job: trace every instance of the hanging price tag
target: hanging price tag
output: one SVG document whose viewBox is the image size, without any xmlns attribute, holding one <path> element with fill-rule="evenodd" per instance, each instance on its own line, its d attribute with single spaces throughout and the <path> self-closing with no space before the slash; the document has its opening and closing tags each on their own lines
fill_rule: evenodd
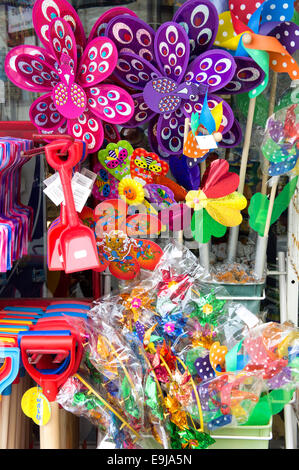
<svg viewBox="0 0 299 470">
<path fill-rule="evenodd" d="M 47 186 L 43 191 L 56 206 L 59 206 L 63 201 L 64 203 L 64 198 L 63 191 L 59 174 L 56 172 L 44 181 L 44 184 Z"/>
<path fill-rule="evenodd" d="M 88 198 L 91 193 L 92 188 L 93 184 L 93 180 L 86 176 L 81 173 L 76 172 L 72 179 L 72 186 L 73 194 L 76 210 L 80 213 L 83 209 Z"/>
<path fill-rule="evenodd" d="M 195 136 L 198 146 L 201 150 L 206 150 L 215 149 L 217 148 L 217 144 L 213 135 L 204 135 L 198 136 L 199 135 Z"/>
<path fill-rule="evenodd" d="M 245 322 L 248 327 L 248 328 L 252 328 L 256 326 L 259 322 L 259 320 L 256 316 L 243 306 L 240 306 L 236 311 L 237 315 Z"/>
<path fill-rule="evenodd" d="M 91 171 L 87 169 L 83 169 L 81 173 L 77 172 L 74 175 L 72 179 L 72 188 L 74 200 L 75 205 L 77 212 L 81 212 L 87 200 L 91 193 L 93 185 L 96 179 L 97 175 Z M 47 187 L 44 189 L 44 193 L 50 198 L 53 203 L 57 206 L 64 202 L 64 197 L 63 190 L 60 178 L 58 173 L 56 172 L 44 181 L 44 183 Z"/>
</svg>

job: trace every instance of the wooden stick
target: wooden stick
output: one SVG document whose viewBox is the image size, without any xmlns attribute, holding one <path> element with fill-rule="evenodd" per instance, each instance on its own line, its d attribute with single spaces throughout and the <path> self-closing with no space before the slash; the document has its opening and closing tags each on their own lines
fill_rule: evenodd
<svg viewBox="0 0 299 470">
<path fill-rule="evenodd" d="M 80 375 L 76 373 L 74 376 L 75 377 L 85 385 L 91 393 L 95 395 L 103 404 L 105 406 L 117 416 L 119 420 L 123 423 L 139 438 L 140 434 L 128 423 L 125 420 L 109 403 L 105 401 L 103 397 L 98 394 L 91 386 L 91 385 L 86 382 Z"/>
<path fill-rule="evenodd" d="M 200 262 L 202 266 L 207 270 L 205 271 L 209 271 L 209 243 L 204 243 L 206 244 L 199 244 Z M 186 140 L 188 135 L 190 122 L 188 118 L 185 119 L 184 138 L 184 144 Z M 206 162 L 204 161 L 200 163 L 201 179 L 206 169 Z"/>
<path fill-rule="evenodd" d="M 16 429 L 14 447 L 16 449 L 20 449 L 21 447 L 21 441 L 22 423 L 24 415 L 21 408 L 21 401 L 23 394 L 23 389 L 24 377 L 20 377 L 19 385 L 18 383 L 17 386 L 17 393 L 16 414 Z"/>
<path fill-rule="evenodd" d="M 2 413 L 0 427 L 0 449 L 7 449 L 8 439 L 9 414 L 10 404 L 10 400 L 11 396 L 9 395 L 2 395 Z"/>
<path fill-rule="evenodd" d="M 279 177 L 277 177 L 271 188 L 271 190 L 269 204 L 267 215 L 266 223 L 265 224 L 264 237 L 268 236 L 271 224 L 271 220 L 275 198 L 279 180 Z"/>
<path fill-rule="evenodd" d="M 200 163 L 200 176 L 202 180 L 202 177 L 206 170 L 206 160 L 202 161 Z"/>
<path fill-rule="evenodd" d="M 12 390 L 10 402 L 9 418 L 8 439 L 8 446 L 7 444 L 8 449 L 14 449 L 15 447 L 16 422 L 17 420 L 17 410 L 18 388 L 18 384 L 13 384 L 12 386 Z"/>
<path fill-rule="evenodd" d="M 256 103 L 256 98 L 250 98 L 249 102 L 249 106 L 248 110 L 246 127 L 244 139 L 244 143 L 242 152 L 240 168 L 238 192 L 243 194 L 245 183 L 246 174 L 249 152 L 251 139 L 253 123 L 255 109 Z"/>
<path fill-rule="evenodd" d="M 72 448 L 73 449 L 79 449 L 80 443 L 80 422 L 78 416 L 77 416 L 73 414 L 72 417 L 73 422 L 72 427 L 73 431 Z"/>
<path fill-rule="evenodd" d="M 74 440 L 73 436 L 75 431 L 73 428 L 74 423 L 73 418 L 74 415 L 66 410 L 62 408 L 59 412 L 60 420 L 60 448 L 63 449 L 71 449 L 75 448 L 74 445 Z"/>
<path fill-rule="evenodd" d="M 49 422 L 45 425 L 40 427 L 40 449 L 60 449 L 60 435 L 59 412 L 59 404 L 56 402 L 51 402 L 51 416 Z"/>
<path fill-rule="evenodd" d="M 184 143 L 183 141 L 184 145 L 188 137 L 189 129 L 190 122 L 189 118 L 185 118 L 184 133 Z"/>
<path fill-rule="evenodd" d="M 28 450 L 31 444 L 32 434 L 32 421 L 29 417 L 25 416 L 24 433 L 23 437 L 24 441 L 24 448 Z M 33 384 L 31 377 L 26 372 L 25 388 L 24 392 L 31 388 Z"/>
<path fill-rule="evenodd" d="M 64 409 L 63 408 L 59 410 L 60 417 L 59 421 L 60 425 L 60 449 L 65 449 L 69 448 L 67 446 L 67 414 L 68 412 Z"/>
<path fill-rule="evenodd" d="M 238 191 L 243 195 L 244 190 L 246 175 L 248 160 L 251 139 L 253 123 L 256 102 L 256 98 L 250 98 L 247 119 L 245 134 L 240 166 Z M 231 262 L 235 260 L 236 255 L 237 251 L 237 247 L 239 232 L 239 226 L 235 226 L 230 228 L 228 244 L 228 261 Z"/>
<path fill-rule="evenodd" d="M 278 80 L 278 76 L 277 72 L 273 72 L 273 74 L 270 91 L 269 104 L 268 113 L 268 117 L 270 117 L 274 112 L 276 97 L 277 84 Z M 263 171 L 262 182 L 261 193 L 266 195 L 267 191 L 268 172 L 269 166 L 269 162 L 265 157 L 263 160 Z"/>
</svg>

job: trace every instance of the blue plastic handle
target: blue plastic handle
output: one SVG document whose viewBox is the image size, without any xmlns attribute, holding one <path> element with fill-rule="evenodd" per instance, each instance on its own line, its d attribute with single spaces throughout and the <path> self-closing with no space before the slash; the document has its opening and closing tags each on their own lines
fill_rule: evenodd
<svg viewBox="0 0 299 470">
<path fill-rule="evenodd" d="M 55 369 L 38 369 L 36 366 L 36 370 L 43 374 L 53 375 L 61 373 L 68 367 L 70 360 L 70 355 L 68 355 L 64 361 Z"/>
</svg>

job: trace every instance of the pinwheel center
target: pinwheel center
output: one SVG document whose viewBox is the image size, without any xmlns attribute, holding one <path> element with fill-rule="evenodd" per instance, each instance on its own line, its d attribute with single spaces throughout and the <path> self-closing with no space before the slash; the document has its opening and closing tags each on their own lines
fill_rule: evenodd
<svg viewBox="0 0 299 470">
<path fill-rule="evenodd" d="M 196 84 L 189 82 L 184 82 L 180 84 L 169 78 L 162 77 L 158 77 L 147 83 L 144 89 L 143 94 L 144 100 L 151 110 L 161 114 L 172 112 L 178 109 L 181 104 L 181 100 L 192 100 L 197 94 L 198 88 Z"/>
<path fill-rule="evenodd" d="M 198 210 L 207 206 L 208 200 L 205 194 L 202 190 L 199 190 L 195 196 L 193 197 L 192 202 L 194 206 L 195 209 Z"/>
</svg>

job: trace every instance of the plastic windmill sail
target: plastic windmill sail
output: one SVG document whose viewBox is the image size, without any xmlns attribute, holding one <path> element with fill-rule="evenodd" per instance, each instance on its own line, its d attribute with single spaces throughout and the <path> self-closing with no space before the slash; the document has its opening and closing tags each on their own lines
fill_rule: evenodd
<svg viewBox="0 0 299 470">
<path fill-rule="evenodd" d="M 238 226 L 242 221 L 242 216 L 240 212 L 246 207 L 247 201 L 245 197 L 236 191 L 239 183 L 239 178 L 237 174 L 228 172 L 229 165 L 226 160 L 215 160 L 210 165 L 203 176 L 201 185 L 198 191 L 189 191 L 186 197 L 186 205 L 195 210 L 191 222 L 191 227 L 194 238 L 200 243 L 208 243 L 212 236 L 220 237 L 225 234 L 227 227 Z"/>
</svg>

